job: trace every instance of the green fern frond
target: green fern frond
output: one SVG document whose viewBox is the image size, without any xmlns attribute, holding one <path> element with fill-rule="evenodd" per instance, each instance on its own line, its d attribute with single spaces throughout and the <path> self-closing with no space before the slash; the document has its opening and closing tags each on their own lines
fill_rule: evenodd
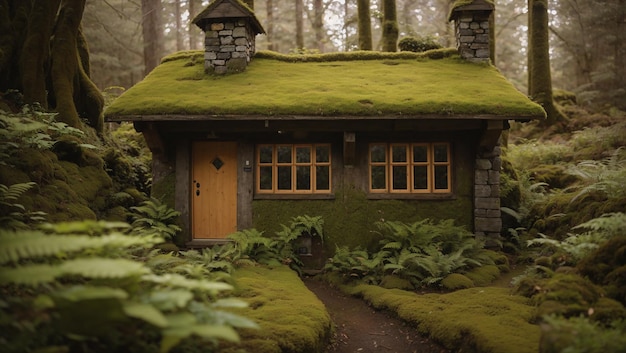
<svg viewBox="0 0 626 353">
<path fill-rule="evenodd" d="M 205 291 L 211 293 L 215 293 L 234 289 L 231 285 L 219 282 L 213 282 L 205 280 L 194 279 L 190 279 L 178 274 L 171 274 L 157 275 L 151 274 L 142 276 L 142 280 L 156 284 L 189 289 L 193 289 Z"/>
<path fill-rule="evenodd" d="M 9 283 L 33 286 L 46 283 L 50 283 L 63 276 L 71 275 L 80 276 L 84 278 L 119 278 L 143 275 L 150 272 L 142 263 L 124 259 L 90 258 L 83 258 L 66 261 L 59 265 L 49 265 L 45 264 L 26 265 L 13 268 L 0 268 L 0 283 L 7 284 Z"/>
<path fill-rule="evenodd" d="M 61 253 L 70 253 L 90 248 L 95 249 L 110 247 L 114 248 L 136 246 L 136 245 L 147 246 L 160 243 L 163 240 L 155 237 L 132 237 L 118 233 L 114 233 L 100 237 L 93 237 L 82 235 L 47 235 L 40 231 L 24 231 L 16 232 L 0 230 L 0 264 L 4 264 L 8 262 L 14 262 L 24 259 L 33 259 L 51 256 Z"/>
</svg>

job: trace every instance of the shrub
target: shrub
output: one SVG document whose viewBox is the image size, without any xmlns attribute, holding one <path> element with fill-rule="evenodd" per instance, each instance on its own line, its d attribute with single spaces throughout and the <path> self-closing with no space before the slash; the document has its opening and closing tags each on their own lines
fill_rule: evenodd
<svg viewBox="0 0 626 353">
<path fill-rule="evenodd" d="M 442 47 L 435 39 L 429 36 L 425 37 L 420 36 L 416 37 L 409 36 L 403 38 L 398 42 L 398 46 L 401 51 L 420 52 L 424 52 L 430 50 L 437 49 L 441 49 Z"/>
</svg>

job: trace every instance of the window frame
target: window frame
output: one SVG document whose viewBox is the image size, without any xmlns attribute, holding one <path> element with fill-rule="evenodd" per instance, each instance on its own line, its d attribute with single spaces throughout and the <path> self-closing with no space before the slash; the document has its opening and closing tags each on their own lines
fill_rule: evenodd
<svg viewBox="0 0 626 353">
<path fill-rule="evenodd" d="M 368 144 L 368 180 L 367 182 L 369 193 L 379 195 L 384 194 L 407 195 L 429 195 L 444 194 L 448 195 L 453 193 L 452 180 L 452 168 L 453 166 L 451 158 L 452 154 L 450 142 L 376 142 Z M 376 189 L 372 188 L 373 184 L 373 167 L 381 167 L 384 166 L 385 187 Z M 425 189 L 419 189 L 415 188 L 415 167 L 426 167 L 427 180 Z M 447 187 L 446 189 L 436 188 L 436 168 L 441 166 L 446 167 L 446 178 L 445 180 Z M 377 161 L 372 162 L 372 146 L 384 146 L 385 154 L 385 162 Z M 406 173 L 405 188 L 400 188 L 396 187 L 395 182 L 402 179 L 394 179 L 395 169 L 404 167 Z M 435 146 L 440 146 L 445 144 L 446 148 L 445 161 L 437 161 L 435 157 Z M 426 147 L 426 161 L 416 161 L 414 157 L 415 152 L 414 147 Z M 398 160 L 398 158 L 394 158 L 394 149 L 400 147 L 404 147 L 404 160 Z"/>
<path fill-rule="evenodd" d="M 255 145 L 256 176 L 254 176 L 255 192 L 258 195 L 328 195 L 332 193 L 332 147 L 330 143 L 299 143 L 295 144 L 285 143 L 264 143 Z M 291 179 L 291 189 L 279 189 L 278 171 L 280 167 L 290 167 Z M 298 167 L 309 167 L 309 189 L 298 189 Z M 328 171 L 328 189 L 317 189 L 317 167 L 326 167 Z M 261 189 L 261 169 L 271 167 L 271 189 Z M 278 151 L 280 147 L 290 147 L 291 151 L 291 157 L 290 162 L 278 162 Z M 272 147 L 272 162 L 261 163 L 261 151 L 263 147 Z M 308 162 L 297 161 L 297 152 L 298 148 L 308 148 L 310 153 Z M 328 153 L 328 160 L 324 162 L 317 161 L 317 148 L 326 146 Z"/>
</svg>

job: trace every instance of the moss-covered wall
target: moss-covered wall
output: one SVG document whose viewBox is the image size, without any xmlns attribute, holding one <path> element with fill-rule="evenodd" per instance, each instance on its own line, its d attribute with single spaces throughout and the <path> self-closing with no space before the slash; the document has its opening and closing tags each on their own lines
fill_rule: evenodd
<svg viewBox="0 0 626 353">
<path fill-rule="evenodd" d="M 366 193 L 349 185 L 344 185 L 337 188 L 334 200 L 254 200 L 253 205 L 253 227 L 271 234 L 280 230 L 280 224 L 288 224 L 292 217 L 301 215 L 322 216 L 324 220 L 324 241 L 326 253 L 332 255 L 336 246 L 340 246 L 373 248 L 381 238 L 377 237 L 375 222 L 386 220 L 398 220 L 406 222 L 413 222 L 424 218 L 441 219 L 454 219 L 457 224 L 464 225 L 471 229 L 473 215 L 472 210 L 472 201 L 470 197 L 461 197 L 451 200 L 368 200 Z"/>
</svg>

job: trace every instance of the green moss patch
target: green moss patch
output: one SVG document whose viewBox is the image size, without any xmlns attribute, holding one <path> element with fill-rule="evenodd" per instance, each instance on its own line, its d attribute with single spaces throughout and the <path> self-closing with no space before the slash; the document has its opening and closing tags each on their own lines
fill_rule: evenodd
<svg viewBox="0 0 626 353">
<path fill-rule="evenodd" d="M 412 52 L 412 59 L 407 59 L 408 52 L 363 61 L 362 53 L 330 54 L 326 60 L 302 59 L 298 62 L 287 62 L 268 55 L 255 57 L 245 72 L 236 75 L 214 76 L 204 74 L 202 52 L 187 51 L 168 57 L 142 81 L 123 94 L 105 111 L 108 118 L 137 115 L 187 114 L 192 115 L 239 115 L 370 116 L 388 115 L 413 117 L 424 114 L 446 116 L 479 114 L 516 117 L 543 118 L 544 110 L 514 88 L 493 66 L 466 62 L 456 56 L 437 60 L 426 59 Z M 395 65 L 388 65 L 391 59 Z"/>
<path fill-rule="evenodd" d="M 511 295 L 509 289 L 488 287 L 467 289 L 445 294 L 429 294 L 421 295 L 411 292 L 368 285 L 359 285 L 351 288 L 342 287 L 351 293 L 362 297 L 376 308 L 393 311 L 402 319 L 416 326 L 418 330 L 451 349 L 460 351 L 488 353 L 492 352 L 505 353 L 533 353 L 538 351 L 540 336 L 540 327 L 530 323 L 534 316 L 534 307 L 529 304 L 529 299 L 519 296 Z"/>
<path fill-rule="evenodd" d="M 459 197 L 454 200 L 418 200 L 369 200 L 364 192 L 352 186 L 341 186 L 336 191 L 334 200 L 254 200 L 253 205 L 253 227 L 270 235 L 281 230 L 280 224 L 288 224 L 291 218 L 302 215 L 321 216 L 324 220 L 324 245 L 327 257 L 332 257 L 337 246 L 346 246 L 350 248 L 360 247 L 374 250 L 381 238 L 380 234 L 373 232 L 376 228 L 375 223 L 382 219 L 390 221 L 400 221 L 409 223 L 428 218 L 436 220 L 454 219 L 456 225 L 471 225 L 473 221 L 471 213 L 466 211 L 472 209 L 472 199 L 468 197 Z"/>
<path fill-rule="evenodd" d="M 220 352 L 236 352 L 240 351 L 262 353 L 277 352 L 323 352 L 330 334 L 332 325 L 330 318 L 323 303 L 311 292 L 305 286 L 296 273 L 285 266 L 278 266 L 273 268 L 259 267 L 247 267 L 238 269 L 234 276 L 238 287 L 237 294 L 249 303 L 249 307 L 241 310 L 240 314 L 255 321 L 261 328 L 257 330 L 244 330 L 241 334 L 241 343 L 235 346 L 224 347 Z"/>
</svg>

